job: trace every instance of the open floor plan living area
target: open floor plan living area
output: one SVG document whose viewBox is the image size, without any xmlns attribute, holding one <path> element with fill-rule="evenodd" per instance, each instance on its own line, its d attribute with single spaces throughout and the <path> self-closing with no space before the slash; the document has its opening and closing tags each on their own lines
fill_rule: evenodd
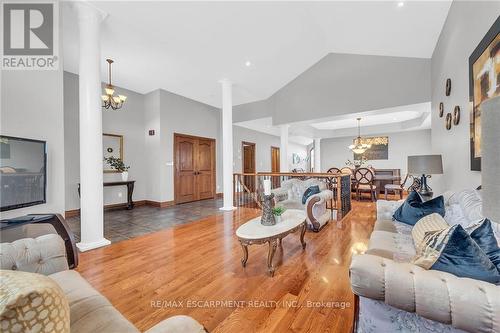
<svg viewBox="0 0 500 333">
<path fill-rule="evenodd" d="M 289 333 L 500 333 L 500 0 L 189 1 L 89 0 L 1 0 L 0 5 L 0 307 L 0 332 L 13 333 Z"/>
</svg>

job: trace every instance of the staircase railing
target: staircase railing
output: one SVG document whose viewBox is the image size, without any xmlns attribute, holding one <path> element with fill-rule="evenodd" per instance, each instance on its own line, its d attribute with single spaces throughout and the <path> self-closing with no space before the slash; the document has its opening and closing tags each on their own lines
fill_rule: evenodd
<svg viewBox="0 0 500 333">
<path fill-rule="evenodd" d="M 271 188 L 274 189 L 281 187 L 282 182 L 294 178 L 302 180 L 314 178 L 325 182 L 328 188 L 333 191 L 333 199 L 329 202 L 327 206 L 332 212 L 332 218 L 339 220 L 351 210 L 351 177 L 349 174 L 337 173 L 274 173 L 260 172 L 258 173 L 235 173 L 233 176 L 233 190 L 234 206 L 239 207 L 256 208 L 261 209 L 260 197 L 263 191 L 263 180 L 268 178 L 271 182 Z"/>
</svg>

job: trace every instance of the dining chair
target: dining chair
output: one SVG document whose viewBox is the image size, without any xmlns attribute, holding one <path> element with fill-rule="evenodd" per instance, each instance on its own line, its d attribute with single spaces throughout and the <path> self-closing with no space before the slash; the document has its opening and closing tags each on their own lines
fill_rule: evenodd
<svg viewBox="0 0 500 333">
<path fill-rule="evenodd" d="M 387 184 L 384 186 L 385 200 L 388 200 L 388 196 L 387 198 L 388 193 L 394 193 L 396 196 L 399 192 L 400 199 L 402 199 L 403 198 L 404 186 L 407 181 L 409 177 L 409 176 L 407 173 L 403 181 L 398 184 Z"/>
<path fill-rule="evenodd" d="M 361 200 L 361 192 L 369 192 L 371 196 L 371 200 L 373 201 L 377 199 L 377 187 L 374 183 L 374 173 L 370 169 L 366 168 L 358 168 L 354 174 L 355 182 L 356 180 L 355 187 L 357 196 L 357 200 Z"/>
<path fill-rule="evenodd" d="M 335 177 L 329 177 L 327 179 L 330 186 L 330 189 L 334 192 L 334 196 L 336 196 L 336 191 L 333 190 L 336 188 L 337 188 L 337 178 Z M 334 167 L 327 169 L 327 173 L 338 174 L 336 173 L 341 173 L 341 170 L 338 168 Z"/>
</svg>

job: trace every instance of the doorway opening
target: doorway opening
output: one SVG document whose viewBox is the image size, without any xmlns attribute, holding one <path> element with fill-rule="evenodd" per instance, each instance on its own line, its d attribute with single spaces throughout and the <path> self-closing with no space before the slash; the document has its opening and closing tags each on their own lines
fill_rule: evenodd
<svg viewBox="0 0 500 333">
<path fill-rule="evenodd" d="M 245 174 L 253 174 L 256 172 L 255 149 L 255 143 L 248 142 L 242 141 L 242 172 Z M 256 188 L 255 180 L 255 176 L 244 176 L 243 179 L 245 186 L 252 192 L 254 192 Z"/>
<path fill-rule="evenodd" d="M 278 147 L 271 146 L 271 172 L 274 173 L 279 173 L 280 171 L 280 148 Z M 280 187 L 280 178 L 279 176 L 277 177 L 271 177 L 272 187 L 272 188 L 276 188 Z"/>
</svg>

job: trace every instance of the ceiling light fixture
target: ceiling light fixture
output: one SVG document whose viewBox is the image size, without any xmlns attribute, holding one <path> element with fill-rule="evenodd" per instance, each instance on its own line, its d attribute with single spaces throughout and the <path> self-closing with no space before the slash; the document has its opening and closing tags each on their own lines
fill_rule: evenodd
<svg viewBox="0 0 500 333">
<path fill-rule="evenodd" d="M 250 67 L 252 65 L 250 61 L 246 61 L 245 64 L 245 66 Z"/>
<path fill-rule="evenodd" d="M 105 88 L 105 94 L 101 96 L 102 102 L 103 102 L 102 107 L 109 109 L 110 107 L 114 110 L 120 109 L 123 105 L 127 97 L 123 95 L 114 96 L 115 89 L 111 82 L 111 65 L 114 61 L 111 59 L 106 59 L 108 65 L 109 81 Z"/>
<path fill-rule="evenodd" d="M 356 154 L 362 154 L 372 147 L 371 146 L 370 144 L 363 143 L 363 141 L 360 135 L 360 124 L 361 118 L 357 118 L 358 126 L 358 135 L 356 139 L 354 140 L 354 144 L 349 146 L 348 148 L 354 152 Z"/>
<path fill-rule="evenodd" d="M 398 2 L 397 6 L 399 7 L 403 7 L 404 6 L 404 2 L 403 1 L 399 1 L 401 2 Z"/>
</svg>

